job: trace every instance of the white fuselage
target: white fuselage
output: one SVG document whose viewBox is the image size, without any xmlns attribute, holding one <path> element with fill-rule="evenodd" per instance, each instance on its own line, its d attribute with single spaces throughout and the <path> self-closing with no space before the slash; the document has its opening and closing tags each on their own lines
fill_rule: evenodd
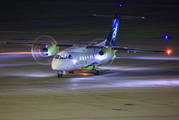
<svg viewBox="0 0 179 120">
<path fill-rule="evenodd" d="M 80 68 L 86 67 L 92 64 L 100 64 L 100 62 L 106 60 L 104 61 L 111 59 L 112 55 L 113 54 L 109 54 L 105 53 L 104 55 L 99 55 L 99 49 L 97 48 L 93 48 L 87 49 L 85 45 L 75 45 L 73 46 L 68 48 L 56 54 L 57 55 L 53 58 L 51 66 L 53 70 L 60 71 L 67 71 L 74 70 Z"/>
</svg>

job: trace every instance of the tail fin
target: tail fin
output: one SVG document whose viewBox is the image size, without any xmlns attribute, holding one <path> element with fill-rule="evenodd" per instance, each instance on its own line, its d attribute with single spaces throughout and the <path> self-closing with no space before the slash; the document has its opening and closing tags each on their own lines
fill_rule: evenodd
<svg viewBox="0 0 179 120">
<path fill-rule="evenodd" d="M 117 37 L 118 33 L 119 23 L 120 23 L 120 19 L 145 19 L 145 17 L 137 16 L 121 16 L 121 13 L 120 12 L 116 14 L 113 20 L 112 28 L 110 32 L 106 41 L 105 46 L 116 46 Z M 113 17 L 113 15 L 99 15 L 93 14 L 93 16 L 100 17 Z"/>
<path fill-rule="evenodd" d="M 105 46 L 111 46 L 109 45 L 116 46 L 117 36 L 118 34 L 118 30 L 120 22 L 120 17 L 118 17 L 122 14 L 121 13 L 117 13 L 114 18 L 113 21 L 112 28 L 108 36 Z"/>
</svg>

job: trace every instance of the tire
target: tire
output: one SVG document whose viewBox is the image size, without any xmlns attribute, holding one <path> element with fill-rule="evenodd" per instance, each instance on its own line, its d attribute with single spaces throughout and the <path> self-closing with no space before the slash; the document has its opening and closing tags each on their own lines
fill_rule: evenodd
<svg viewBox="0 0 179 120">
<path fill-rule="evenodd" d="M 99 71 L 97 69 L 96 74 L 97 75 L 99 75 Z"/>
<path fill-rule="evenodd" d="M 59 78 L 63 78 L 63 74 L 58 74 L 57 77 Z"/>
<path fill-rule="evenodd" d="M 59 74 L 56 76 L 59 78 L 62 76 Z"/>
</svg>

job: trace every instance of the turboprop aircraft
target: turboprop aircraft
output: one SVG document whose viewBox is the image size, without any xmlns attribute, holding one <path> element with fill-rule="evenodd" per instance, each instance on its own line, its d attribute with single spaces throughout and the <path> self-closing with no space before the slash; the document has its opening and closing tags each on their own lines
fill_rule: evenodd
<svg viewBox="0 0 179 120">
<path fill-rule="evenodd" d="M 116 46 L 118 31 L 119 26 L 121 18 L 122 19 L 146 19 L 143 17 L 127 16 L 123 16 L 122 17 L 120 13 L 118 13 L 114 16 L 112 27 L 110 32 L 106 40 L 103 41 L 94 45 L 93 43 L 91 44 L 86 45 L 68 44 L 59 44 L 54 40 L 53 39 L 54 43 L 37 43 L 36 40 L 32 43 L 11 43 L 5 42 L 5 44 L 10 44 L 25 45 L 32 46 L 32 55 L 36 61 L 38 59 L 36 55 L 39 55 L 43 58 L 54 56 L 52 59 L 51 66 L 54 71 L 56 71 L 58 77 L 63 77 L 63 74 L 67 74 L 65 73 L 68 72 L 72 73 L 73 71 L 74 70 L 79 69 L 87 71 L 93 71 L 94 75 L 99 75 L 100 69 L 97 67 L 115 59 L 117 50 L 123 50 L 137 52 L 167 52 L 165 51 L 145 50 L 123 47 Z M 99 18 L 100 17 L 112 17 L 109 15 L 98 15 Z M 67 47 L 67 48 L 59 52 L 59 47 Z M 34 47 L 38 49 L 34 51 Z M 93 15 L 96 16 L 98 16 L 97 15 Z"/>
</svg>

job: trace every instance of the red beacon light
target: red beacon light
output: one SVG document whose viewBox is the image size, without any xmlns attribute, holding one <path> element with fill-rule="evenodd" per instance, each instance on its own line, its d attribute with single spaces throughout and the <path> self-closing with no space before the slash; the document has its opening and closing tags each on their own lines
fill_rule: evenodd
<svg viewBox="0 0 179 120">
<path fill-rule="evenodd" d="M 170 55 L 172 51 L 168 49 L 167 51 L 166 51 L 168 55 Z"/>
</svg>

